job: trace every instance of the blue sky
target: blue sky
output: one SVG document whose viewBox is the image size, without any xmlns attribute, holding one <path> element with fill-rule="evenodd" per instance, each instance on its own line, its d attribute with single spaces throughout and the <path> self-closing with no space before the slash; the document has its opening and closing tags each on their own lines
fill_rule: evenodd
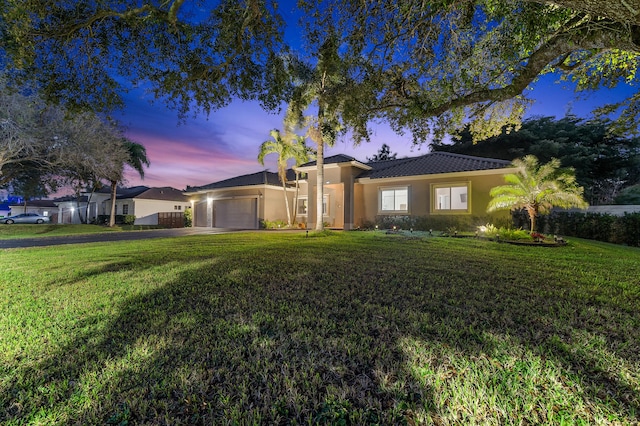
<svg viewBox="0 0 640 426">
<path fill-rule="evenodd" d="M 152 165 L 146 170 L 144 181 L 133 173 L 127 175 L 127 185 L 170 186 L 179 189 L 207 184 L 231 177 L 258 171 L 263 169 L 276 170 L 274 155 L 267 156 L 264 167 L 257 162 L 258 146 L 269 137 L 270 129 L 281 128 L 283 115 L 265 112 L 257 103 L 236 101 L 225 108 L 213 112 L 208 116 L 188 117 L 184 123 L 179 121 L 176 111 L 166 108 L 160 100 L 153 103 L 141 92 L 131 92 L 126 97 L 126 107 L 118 117 L 126 128 L 127 136 L 145 146 Z M 602 104 L 623 98 L 629 88 L 603 89 L 595 93 L 576 95 L 570 83 L 554 83 L 554 76 L 545 76 L 536 85 L 530 96 L 535 102 L 527 115 L 563 116 L 569 111 L 580 117 L 587 117 L 594 104 Z M 416 156 L 428 152 L 428 146 L 417 147 L 412 144 L 410 136 L 398 136 L 384 124 L 374 124 L 372 142 L 355 146 L 348 140 L 340 141 L 326 152 L 327 156 L 339 153 L 350 155 L 363 161 L 375 154 L 385 142 L 399 157 Z"/>
<path fill-rule="evenodd" d="M 128 185 L 167 186 L 183 189 L 187 186 L 199 186 L 240 175 L 255 172 L 263 169 L 276 170 L 276 160 L 274 155 L 266 156 L 264 168 L 257 161 L 258 150 L 261 143 L 270 138 L 269 131 L 275 128 L 282 129 L 283 113 L 275 114 L 263 111 L 257 103 L 236 101 L 227 107 L 213 112 L 208 116 L 188 117 L 185 122 L 180 122 L 176 112 L 167 108 L 159 101 L 151 103 L 141 90 L 126 95 L 126 107 L 118 118 L 127 129 L 127 135 L 132 139 L 145 145 L 151 164 L 142 180 L 133 173 L 128 173 Z M 629 88 L 623 87 L 613 90 L 603 89 L 593 94 L 576 95 L 570 82 L 554 83 L 556 76 L 548 75 L 541 78 L 528 96 L 536 101 L 527 114 L 562 117 L 569 111 L 581 117 L 587 117 L 594 104 L 600 105 L 622 99 Z M 377 153 L 384 142 L 400 157 L 415 156 L 428 152 L 428 146 L 417 147 L 412 144 L 411 135 L 399 136 L 383 124 L 374 124 L 371 142 L 356 147 L 348 140 L 340 141 L 333 147 L 326 149 L 326 156 L 341 153 L 352 156 L 363 161 Z M 302 50 L 299 27 L 299 11 L 294 0 L 284 0 L 280 3 L 280 11 L 288 24 L 285 30 L 285 41 L 296 50 Z"/>
</svg>

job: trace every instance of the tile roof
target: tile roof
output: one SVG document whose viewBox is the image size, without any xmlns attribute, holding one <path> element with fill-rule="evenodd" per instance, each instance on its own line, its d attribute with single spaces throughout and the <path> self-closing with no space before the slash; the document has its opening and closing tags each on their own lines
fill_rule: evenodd
<svg viewBox="0 0 640 426">
<path fill-rule="evenodd" d="M 350 163 L 354 161 L 369 166 L 372 170 L 365 170 L 356 178 L 366 178 L 375 179 L 395 177 L 405 177 L 445 173 L 477 171 L 506 168 L 512 165 L 510 161 L 488 158 L 470 156 L 445 152 L 435 152 L 416 157 L 387 160 L 363 163 L 351 156 L 340 154 L 324 158 L 324 164 Z M 281 186 L 281 183 L 277 173 L 265 171 L 239 176 L 197 187 L 187 187 L 185 193 L 193 193 L 208 190 L 265 184 Z M 286 171 L 288 181 L 292 181 L 296 178 L 294 171 L 290 169 Z M 304 164 L 299 167 L 311 167 L 316 165 L 316 160 Z"/>
<path fill-rule="evenodd" d="M 217 189 L 234 187 L 258 185 L 276 185 L 281 186 L 281 182 L 277 173 L 266 171 L 263 171 L 231 178 L 221 181 L 198 187 L 190 187 L 188 186 L 185 192 L 190 193 L 205 190 Z M 287 175 L 289 179 L 289 170 Z"/>
<path fill-rule="evenodd" d="M 84 195 L 80 196 L 79 198 L 73 195 L 64 195 L 66 196 L 59 197 L 55 199 L 55 203 L 71 202 L 75 202 L 86 203 L 88 200 L 88 196 Z"/>
<path fill-rule="evenodd" d="M 117 194 L 116 199 L 131 199 L 135 198 L 140 199 L 148 199 L 170 201 L 188 202 L 188 197 L 184 195 L 182 191 L 169 187 L 150 188 L 146 186 L 136 186 L 129 188 L 117 188 Z M 56 198 L 55 203 L 68 202 L 76 202 L 77 198 L 72 195 Z M 109 194 L 110 196 L 111 189 L 105 187 L 95 193 Z M 86 194 L 79 197 L 79 202 L 85 203 L 90 199 Z"/>
<path fill-rule="evenodd" d="M 151 188 L 144 186 L 136 186 L 129 188 L 117 188 L 116 199 L 126 199 L 135 198 L 147 191 Z"/>
<path fill-rule="evenodd" d="M 505 168 L 511 165 L 510 161 L 479 157 L 443 152 L 434 152 L 416 157 L 365 163 L 373 169 L 365 172 L 358 177 L 363 178 L 365 177 L 373 179 L 396 177 L 413 176 L 446 173 L 487 170 Z"/>
<path fill-rule="evenodd" d="M 188 202 L 188 197 L 184 195 L 182 191 L 176 189 L 171 187 L 155 187 L 153 188 L 146 188 L 146 190 L 135 191 L 131 191 L 126 195 L 118 195 L 116 199 L 127 199 L 131 198 L 169 201 Z M 139 188 L 145 188 L 144 186 Z"/>
<path fill-rule="evenodd" d="M 39 200 L 28 200 L 26 203 L 27 207 L 39 207 L 41 208 L 56 207 L 55 200 L 43 199 Z M 19 203 L 10 203 L 9 206 L 13 206 L 20 207 L 24 206 L 25 202 L 21 202 Z"/>
<path fill-rule="evenodd" d="M 345 163 L 349 162 L 354 161 L 362 162 L 352 157 L 342 154 L 338 154 L 324 158 L 324 164 L 330 164 Z M 316 166 L 316 160 L 303 164 L 299 167 Z"/>
</svg>

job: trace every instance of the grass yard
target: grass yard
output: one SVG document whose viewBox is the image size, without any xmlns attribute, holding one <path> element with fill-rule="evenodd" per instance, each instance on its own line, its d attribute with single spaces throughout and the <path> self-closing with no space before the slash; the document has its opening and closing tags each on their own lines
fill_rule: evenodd
<svg viewBox="0 0 640 426">
<path fill-rule="evenodd" d="M 111 232 L 117 232 L 125 230 L 129 230 L 132 226 L 124 228 L 121 226 L 116 226 L 112 228 L 95 225 L 77 225 L 55 224 L 41 224 L 37 225 L 31 224 L 11 224 L 13 225 L 0 224 L 0 239 L 34 238 L 39 237 L 68 236 L 68 235 L 89 234 Z"/>
<path fill-rule="evenodd" d="M 0 251 L 0 424 L 34 424 L 240 424 L 632 424 L 640 422 L 640 250 L 578 240 L 560 248 L 522 247 L 472 239 L 408 238 L 365 232 L 317 234 L 306 239 L 303 233 L 247 233 Z"/>
</svg>

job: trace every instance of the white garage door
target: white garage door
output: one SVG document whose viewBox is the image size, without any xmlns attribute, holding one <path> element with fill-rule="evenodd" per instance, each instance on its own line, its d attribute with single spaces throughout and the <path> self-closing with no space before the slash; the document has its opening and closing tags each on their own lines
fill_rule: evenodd
<svg viewBox="0 0 640 426">
<path fill-rule="evenodd" d="M 253 198 L 241 199 L 219 200 L 215 202 L 215 227 L 245 229 L 257 229 L 257 199 Z"/>
</svg>

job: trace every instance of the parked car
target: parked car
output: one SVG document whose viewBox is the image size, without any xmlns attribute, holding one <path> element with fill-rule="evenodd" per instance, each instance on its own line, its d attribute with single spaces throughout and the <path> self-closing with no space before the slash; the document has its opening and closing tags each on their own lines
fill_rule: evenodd
<svg viewBox="0 0 640 426">
<path fill-rule="evenodd" d="M 47 216 L 40 215 L 36 213 L 24 213 L 16 215 L 7 217 L 0 219 L 0 223 L 9 224 L 19 223 L 22 224 L 39 224 L 46 223 L 50 222 L 50 218 Z"/>
</svg>

